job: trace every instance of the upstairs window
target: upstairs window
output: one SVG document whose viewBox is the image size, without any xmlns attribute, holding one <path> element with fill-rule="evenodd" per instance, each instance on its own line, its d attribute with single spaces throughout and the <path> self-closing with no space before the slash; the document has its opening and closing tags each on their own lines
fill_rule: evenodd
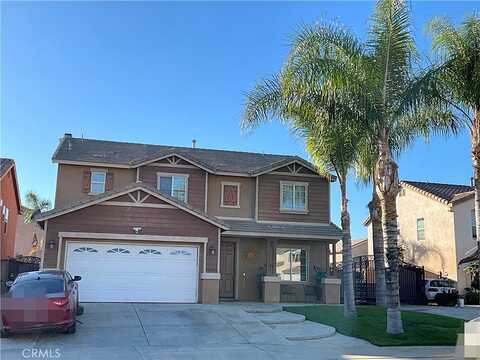
<svg viewBox="0 0 480 360">
<path fill-rule="evenodd" d="M 424 222 L 424 218 L 418 218 L 416 222 L 417 222 L 417 241 L 420 241 L 425 240 L 425 233 Z"/>
<path fill-rule="evenodd" d="M 105 192 L 106 175 L 106 171 L 93 171 L 91 172 L 90 193 L 93 194 L 100 194 Z"/>
<path fill-rule="evenodd" d="M 221 207 L 240 208 L 240 183 L 222 182 Z"/>
<path fill-rule="evenodd" d="M 286 182 L 281 182 L 280 189 L 280 211 L 307 212 L 308 196 L 308 183 L 294 182 Z"/>
<path fill-rule="evenodd" d="M 471 222 L 472 232 L 472 236 L 475 240 L 477 237 L 476 228 L 476 224 L 475 209 L 472 209 L 471 212 Z"/>
<path fill-rule="evenodd" d="M 159 173 L 158 175 L 157 186 L 158 190 L 162 193 L 175 198 L 186 203 L 187 201 L 188 175 L 172 174 L 163 173 Z"/>
</svg>

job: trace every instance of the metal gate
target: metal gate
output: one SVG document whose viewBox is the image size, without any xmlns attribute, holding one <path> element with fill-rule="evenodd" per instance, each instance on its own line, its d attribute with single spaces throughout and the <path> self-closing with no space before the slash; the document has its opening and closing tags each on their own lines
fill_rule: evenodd
<svg viewBox="0 0 480 360">
<path fill-rule="evenodd" d="M 375 265 L 373 256 L 362 256 L 353 258 L 353 269 L 355 297 L 356 303 L 363 304 L 375 304 Z M 423 304 L 425 299 L 424 296 L 424 288 L 425 272 L 423 268 L 415 265 L 402 262 L 399 267 L 399 276 L 400 298 L 401 303 L 412 304 Z M 342 280 L 341 300 L 343 303 L 343 282 Z"/>
</svg>

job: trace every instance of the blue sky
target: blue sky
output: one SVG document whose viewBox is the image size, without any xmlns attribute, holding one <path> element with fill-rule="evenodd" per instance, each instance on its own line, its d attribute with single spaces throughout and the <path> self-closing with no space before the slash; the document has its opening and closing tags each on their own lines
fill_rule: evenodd
<svg viewBox="0 0 480 360">
<path fill-rule="evenodd" d="M 319 20 L 335 20 L 345 25 L 360 37 L 365 38 L 369 18 L 374 2 L 282 2 L 221 2 L 135 3 L 119 2 L 1 3 L 1 105 L 0 156 L 15 158 L 22 195 L 29 189 L 53 200 L 55 191 L 56 167 L 50 159 L 60 137 L 66 132 L 90 138 L 186 146 L 195 138 L 199 147 L 300 155 L 306 157 L 302 140 L 292 136 L 287 129 L 278 123 L 266 124 L 251 134 L 242 134 L 239 125 L 245 93 L 260 79 L 278 71 L 289 50 L 289 37 L 301 23 L 313 23 Z M 465 132 L 453 138 L 431 138 L 428 143 L 418 139 L 399 159 L 401 179 L 468 184 L 471 173 L 468 136 Z M 424 31 L 424 24 L 434 16 L 446 16 L 456 23 L 479 6 L 474 2 L 410 2 L 417 45 L 422 54 L 428 54 L 429 40 Z M 361 223 L 366 216 L 371 188 L 357 185 L 353 178 L 349 185 L 353 237 L 358 238 L 367 233 Z M 332 190 L 332 217 L 339 224 L 338 188 L 336 184 Z"/>
</svg>

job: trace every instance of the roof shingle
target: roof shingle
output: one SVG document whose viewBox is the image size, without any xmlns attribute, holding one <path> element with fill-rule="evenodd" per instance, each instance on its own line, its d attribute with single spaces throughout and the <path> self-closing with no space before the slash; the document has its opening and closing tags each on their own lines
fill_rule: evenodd
<svg viewBox="0 0 480 360">
<path fill-rule="evenodd" d="M 309 237 L 311 236 L 320 237 L 324 236 L 329 238 L 334 237 L 340 239 L 342 235 L 341 229 L 332 223 L 328 224 L 309 225 L 277 223 L 269 223 L 257 222 L 253 220 L 224 220 L 223 220 L 231 229 L 227 232 L 244 233 L 259 233 L 272 236 L 281 237 L 287 235 L 297 235 L 299 239 L 303 236 Z"/>
<path fill-rule="evenodd" d="M 14 161 L 13 159 L 5 158 L 0 158 L 0 177 L 3 177 L 8 170 L 14 165 Z"/>
<path fill-rule="evenodd" d="M 451 202 L 467 196 L 474 190 L 474 187 L 465 185 L 450 184 L 438 183 L 427 182 L 409 181 L 402 181 L 401 183 L 414 187 L 420 190 L 436 197 L 446 202 Z"/>
<path fill-rule="evenodd" d="M 247 174 L 252 175 L 274 166 L 286 164 L 295 160 L 309 167 L 314 168 L 311 163 L 297 156 L 268 154 L 208 149 L 167 146 L 111 141 L 77 138 L 67 136 L 62 139 L 51 159 L 57 162 L 68 161 L 86 162 L 122 165 L 122 166 L 133 167 L 142 163 L 175 153 L 203 166 L 213 172 L 227 172 Z"/>
</svg>

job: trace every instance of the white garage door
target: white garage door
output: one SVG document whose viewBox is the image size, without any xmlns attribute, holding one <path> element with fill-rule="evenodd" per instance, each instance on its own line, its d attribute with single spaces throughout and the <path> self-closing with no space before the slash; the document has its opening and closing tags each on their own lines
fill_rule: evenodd
<svg viewBox="0 0 480 360">
<path fill-rule="evenodd" d="M 79 291 L 80 301 L 91 302 L 166 302 L 193 303 L 197 302 L 198 268 L 198 253 L 196 247 L 142 245 L 108 244 L 68 242 L 66 252 L 66 270 L 73 275 L 79 275 L 83 278 L 79 283 Z"/>
</svg>

